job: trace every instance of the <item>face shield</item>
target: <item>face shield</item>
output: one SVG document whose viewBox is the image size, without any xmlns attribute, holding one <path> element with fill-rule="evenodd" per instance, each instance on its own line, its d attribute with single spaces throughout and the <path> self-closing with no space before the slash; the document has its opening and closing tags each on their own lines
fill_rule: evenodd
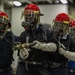
<svg viewBox="0 0 75 75">
<path fill-rule="evenodd" d="M 64 34 L 68 33 L 69 27 L 69 23 L 65 22 L 58 22 L 54 21 L 52 27 L 53 30 L 58 32 L 64 35 Z"/>
<path fill-rule="evenodd" d="M 0 16 L 0 36 L 3 36 L 5 34 L 8 23 L 8 19 L 6 17 Z"/>
<path fill-rule="evenodd" d="M 27 28 L 28 29 L 35 27 L 36 27 L 37 24 L 39 19 L 39 11 L 27 10 L 24 12 L 24 16 L 25 22 L 22 23 L 22 26 L 26 28 L 25 29 Z"/>
</svg>

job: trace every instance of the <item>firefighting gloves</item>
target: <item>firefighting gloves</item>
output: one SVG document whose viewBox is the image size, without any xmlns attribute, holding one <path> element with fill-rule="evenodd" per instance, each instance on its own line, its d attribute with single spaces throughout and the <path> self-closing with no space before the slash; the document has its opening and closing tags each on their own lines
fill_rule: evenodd
<svg viewBox="0 0 75 75">
<path fill-rule="evenodd" d="M 33 46 L 32 47 L 36 49 L 41 49 L 42 51 L 55 52 L 57 49 L 57 47 L 55 43 L 42 43 L 38 41 L 33 41 L 33 43 L 37 43 Z"/>
<path fill-rule="evenodd" d="M 73 52 L 67 51 L 62 48 L 59 48 L 59 53 L 68 59 L 71 60 L 75 61 L 75 52 Z"/>
<path fill-rule="evenodd" d="M 59 54 L 64 55 L 66 51 L 62 48 L 59 48 Z"/>
<path fill-rule="evenodd" d="M 24 59 L 28 58 L 29 54 L 28 50 L 25 48 L 21 49 L 20 50 L 20 54 L 19 54 L 21 58 L 21 59 L 25 60 Z"/>
</svg>

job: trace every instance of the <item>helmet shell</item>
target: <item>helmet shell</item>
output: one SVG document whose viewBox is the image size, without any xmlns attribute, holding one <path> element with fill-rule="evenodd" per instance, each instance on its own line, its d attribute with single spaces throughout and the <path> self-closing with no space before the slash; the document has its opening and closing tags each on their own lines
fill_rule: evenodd
<svg viewBox="0 0 75 75">
<path fill-rule="evenodd" d="M 8 22 L 8 27 L 11 28 L 11 23 L 9 22 L 9 18 L 7 14 L 5 12 L 1 11 L 0 12 L 0 17 L 4 17 Z"/>
<path fill-rule="evenodd" d="M 61 13 L 59 14 L 55 17 L 55 21 L 58 22 L 62 22 L 67 21 L 65 22 L 70 22 L 70 17 L 65 13 Z"/>
<path fill-rule="evenodd" d="M 75 20 L 72 20 L 70 23 L 71 26 L 74 27 L 75 27 Z"/>
</svg>

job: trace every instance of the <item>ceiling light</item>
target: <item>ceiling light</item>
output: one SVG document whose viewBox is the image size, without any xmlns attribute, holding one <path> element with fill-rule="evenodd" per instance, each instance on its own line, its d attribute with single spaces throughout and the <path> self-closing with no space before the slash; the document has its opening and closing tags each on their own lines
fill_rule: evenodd
<svg viewBox="0 0 75 75">
<path fill-rule="evenodd" d="M 16 6 L 21 6 L 22 5 L 21 2 L 17 1 L 13 1 L 13 4 Z"/>
<path fill-rule="evenodd" d="M 61 3 L 66 4 L 69 2 L 66 0 L 60 0 Z"/>
</svg>

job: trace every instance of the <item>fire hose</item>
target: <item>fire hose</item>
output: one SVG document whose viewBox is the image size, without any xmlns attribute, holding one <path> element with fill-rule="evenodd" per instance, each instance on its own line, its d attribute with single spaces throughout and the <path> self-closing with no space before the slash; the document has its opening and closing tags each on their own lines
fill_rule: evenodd
<svg viewBox="0 0 75 75">
<path fill-rule="evenodd" d="M 13 50 L 16 51 L 14 50 L 19 50 L 25 48 L 30 48 L 30 47 L 35 45 L 37 43 L 25 43 L 21 44 L 20 42 L 15 42 L 14 45 Z"/>
</svg>

